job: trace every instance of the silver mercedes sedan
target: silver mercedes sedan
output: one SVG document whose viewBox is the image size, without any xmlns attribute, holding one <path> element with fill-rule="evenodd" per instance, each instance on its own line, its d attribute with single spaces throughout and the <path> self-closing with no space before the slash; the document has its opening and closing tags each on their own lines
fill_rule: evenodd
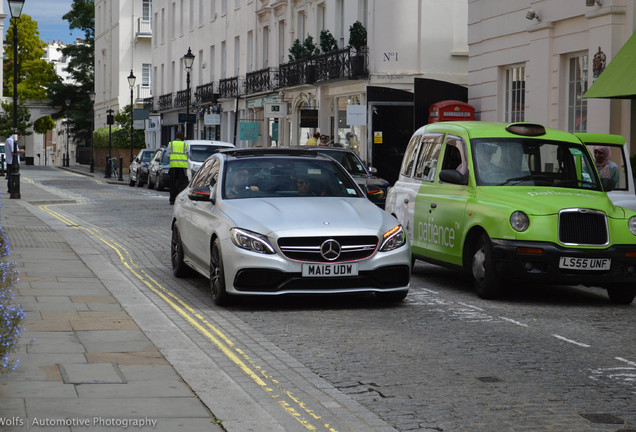
<svg viewBox="0 0 636 432">
<path fill-rule="evenodd" d="M 210 279 L 210 291 L 213 301 L 220 305 L 237 295 L 332 294 L 374 292 L 379 299 L 386 301 L 400 301 L 406 297 L 410 284 L 411 262 L 410 244 L 401 225 L 395 218 L 369 201 L 345 169 L 333 159 L 315 152 L 291 149 L 261 148 L 228 150 L 217 153 L 206 160 L 186 189 L 179 194 L 174 205 L 172 224 L 171 259 L 174 276 L 184 277 L 193 269 Z"/>
</svg>

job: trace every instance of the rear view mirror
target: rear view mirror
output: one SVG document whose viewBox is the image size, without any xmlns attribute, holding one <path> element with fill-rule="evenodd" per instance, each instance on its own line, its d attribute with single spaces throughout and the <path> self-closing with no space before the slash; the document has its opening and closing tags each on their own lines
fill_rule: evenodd
<svg viewBox="0 0 636 432">
<path fill-rule="evenodd" d="M 192 188 L 188 194 L 188 198 L 193 201 L 214 201 L 213 193 L 209 186 L 197 186 L 199 187 Z"/>
<path fill-rule="evenodd" d="M 439 178 L 442 181 L 446 183 L 456 184 L 463 185 L 468 185 L 468 176 L 454 169 L 446 169 L 440 171 Z"/>
</svg>

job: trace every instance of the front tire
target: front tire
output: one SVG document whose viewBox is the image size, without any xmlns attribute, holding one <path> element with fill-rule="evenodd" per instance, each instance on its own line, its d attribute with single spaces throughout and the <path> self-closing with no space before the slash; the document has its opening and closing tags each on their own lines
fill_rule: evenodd
<svg viewBox="0 0 636 432">
<path fill-rule="evenodd" d="M 215 239 L 211 249 L 210 264 L 210 294 L 214 303 L 220 306 L 227 304 L 229 299 L 225 286 L 225 279 L 223 263 L 220 247 L 220 243 L 219 239 Z"/>
<path fill-rule="evenodd" d="M 150 173 L 148 176 L 148 186 L 147 184 L 148 189 L 153 189 L 154 187 L 154 183 L 152 181 L 152 177 Z"/>
<path fill-rule="evenodd" d="M 483 299 L 494 299 L 500 296 L 502 292 L 503 282 L 495 267 L 493 257 L 492 245 L 488 236 L 484 232 L 478 240 L 472 254 L 471 267 L 471 272 L 474 284 L 475 290 L 478 296 Z"/>
<path fill-rule="evenodd" d="M 608 296 L 613 303 L 627 305 L 631 304 L 636 296 L 636 287 L 631 285 L 623 284 L 618 284 L 616 285 L 612 285 L 607 287 Z"/>
<path fill-rule="evenodd" d="M 190 273 L 190 269 L 184 261 L 184 257 L 183 246 L 178 229 L 175 225 L 172 230 L 171 247 L 171 263 L 174 276 L 178 278 L 182 278 L 188 276 Z"/>
</svg>

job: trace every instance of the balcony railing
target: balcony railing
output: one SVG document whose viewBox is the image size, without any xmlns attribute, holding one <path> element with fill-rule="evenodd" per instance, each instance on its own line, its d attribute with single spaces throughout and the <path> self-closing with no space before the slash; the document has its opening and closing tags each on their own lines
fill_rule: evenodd
<svg viewBox="0 0 636 432">
<path fill-rule="evenodd" d="M 151 88 L 149 85 L 139 84 L 137 85 L 136 100 L 139 101 L 145 99 L 152 96 L 151 92 Z"/>
<path fill-rule="evenodd" d="M 194 98 L 195 96 L 195 104 L 216 103 L 219 95 L 214 92 L 214 87 L 213 82 L 207 84 L 196 87 Z"/>
<path fill-rule="evenodd" d="M 136 36 L 139 37 L 151 37 L 152 35 L 152 23 L 149 19 L 138 18 L 137 21 Z"/>
<path fill-rule="evenodd" d="M 316 81 L 323 81 L 348 78 L 351 76 L 351 52 L 349 48 L 341 50 L 335 51 L 319 55 L 315 58 L 316 70 Z"/>
<path fill-rule="evenodd" d="M 219 98 L 229 98 L 239 96 L 240 92 L 239 77 L 228 78 L 220 80 L 218 88 Z"/>
<path fill-rule="evenodd" d="M 174 107 L 186 107 L 188 102 L 188 90 L 181 90 L 176 93 L 176 96 L 174 102 Z M 192 99 L 189 100 L 192 101 Z"/>
<path fill-rule="evenodd" d="M 158 105 L 157 107 L 159 111 L 166 110 L 173 108 L 173 102 L 172 97 L 173 99 L 172 93 L 168 94 L 167 94 L 159 96 Z"/>
<path fill-rule="evenodd" d="M 267 68 L 245 74 L 246 75 L 245 82 L 245 90 L 246 94 L 251 94 L 273 90 L 278 88 L 278 70 L 273 68 Z"/>
</svg>

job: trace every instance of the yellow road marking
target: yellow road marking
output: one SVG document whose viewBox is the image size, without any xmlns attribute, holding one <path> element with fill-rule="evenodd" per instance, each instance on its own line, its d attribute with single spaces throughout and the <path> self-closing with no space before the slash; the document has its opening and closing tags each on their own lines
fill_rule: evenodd
<svg viewBox="0 0 636 432">
<path fill-rule="evenodd" d="M 268 374 L 259 366 L 254 363 L 244 351 L 236 347 L 234 343 L 218 329 L 196 312 L 194 308 L 189 305 L 137 266 L 126 249 L 112 240 L 107 239 L 97 229 L 84 227 L 49 207 L 62 204 L 48 204 L 38 206 L 41 210 L 59 220 L 67 226 L 82 230 L 95 238 L 113 250 L 118 256 L 122 264 L 139 280 L 171 307 L 189 323 L 209 340 L 244 373 L 248 376 L 277 402 L 283 409 L 304 427 L 308 430 L 313 431 L 318 429 L 298 411 L 297 407 L 315 420 L 320 421 L 321 417 L 317 414 L 291 392 L 284 389 L 274 377 Z M 339 432 L 327 423 L 323 423 L 323 427 L 329 432 Z"/>
</svg>

